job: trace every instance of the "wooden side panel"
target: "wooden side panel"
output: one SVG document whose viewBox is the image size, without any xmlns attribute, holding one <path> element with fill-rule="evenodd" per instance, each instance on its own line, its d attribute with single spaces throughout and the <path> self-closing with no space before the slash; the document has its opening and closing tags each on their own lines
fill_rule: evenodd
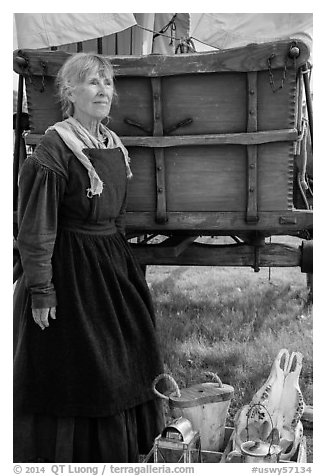
<svg viewBox="0 0 326 476">
<path fill-rule="evenodd" d="M 262 71 L 258 73 L 258 130 L 270 130 L 286 128 L 291 128 L 296 126 L 295 118 L 297 98 L 296 81 L 296 72 L 292 67 L 287 70 L 286 78 L 283 87 L 275 92 L 273 92 L 270 82 L 270 76 L 268 71 Z M 276 86 L 279 86 L 283 73 L 283 69 L 278 69 L 273 72 L 273 76 Z"/>
<path fill-rule="evenodd" d="M 167 195 L 167 211 L 212 211 L 216 210 L 223 211 L 227 210 L 234 211 L 244 210 L 245 204 L 245 146 L 198 146 L 194 147 L 171 148 L 166 151 Z"/>
<path fill-rule="evenodd" d="M 44 134 L 45 130 L 56 122 L 62 120 L 62 115 L 60 106 L 60 102 L 56 94 L 54 78 L 46 76 L 43 82 L 44 86 L 44 90 L 42 93 L 42 78 L 38 76 L 32 76 L 32 79 L 26 78 L 26 93 L 28 106 L 30 127 L 32 132 L 36 134 Z"/>
<path fill-rule="evenodd" d="M 266 211 L 292 209 L 293 205 L 293 183 L 294 177 L 293 173 L 294 163 L 294 142 L 279 142 L 272 144 L 265 144 L 258 146 L 258 209 Z M 296 128 L 297 101 L 296 72 L 293 67 L 287 67 L 285 79 L 282 89 L 281 87 L 274 92 L 270 84 L 271 76 L 268 71 L 263 71 L 258 74 L 258 130 L 267 130 L 290 128 Z M 276 89 L 282 84 L 282 78 L 284 74 L 284 68 L 273 70 L 272 77 Z"/>
<path fill-rule="evenodd" d="M 154 212 L 156 208 L 156 194 L 155 171 L 155 164 L 154 153 L 152 149 L 146 148 L 132 147 L 129 151 L 131 159 L 131 167 L 133 174 L 133 178 L 129 181 L 128 200 L 128 204 L 127 211 L 149 211 Z"/>
<path fill-rule="evenodd" d="M 212 73 L 210 74 L 195 75 L 193 74 L 167 77 L 162 80 L 163 98 L 163 106 L 164 128 L 167 129 L 188 119 L 193 120 L 190 124 L 179 128 L 168 135 L 186 135 L 234 132 L 242 132 L 246 130 L 246 73 Z"/>
<path fill-rule="evenodd" d="M 167 212 L 232 211 L 246 211 L 246 148 L 242 146 L 193 146 L 191 147 L 170 147 L 165 152 L 166 181 L 167 197 Z M 292 165 L 287 159 L 291 152 L 291 146 L 278 143 L 263 145 L 258 147 L 258 211 L 290 210 L 292 206 Z M 147 148 L 130 148 L 134 178 L 130 182 L 129 190 L 128 211 L 154 211 L 156 202 L 155 163 L 153 151 Z"/>
<path fill-rule="evenodd" d="M 175 76 L 162 78 L 162 116 L 164 135 L 187 135 L 235 132 L 245 131 L 246 117 L 246 105 L 245 74 L 225 73 L 219 74 L 190 75 Z M 118 100 L 113 105 L 111 113 L 111 126 L 120 136 L 141 136 L 152 135 L 153 125 L 153 104 L 151 96 L 150 82 L 149 78 L 131 77 L 116 77 L 116 85 Z M 191 118 L 191 123 L 171 131 L 173 127 Z M 126 117 L 144 128 L 125 124 Z"/>
<path fill-rule="evenodd" d="M 288 210 L 292 209 L 292 191 L 293 169 L 293 145 L 288 143 L 265 144 L 258 146 L 258 211 Z"/>
<path fill-rule="evenodd" d="M 151 83 L 149 78 L 135 77 L 122 77 L 116 79 L 117 98 L 113 103 L 110 115 L 110 127 L 120 136 L 145 136 L 152 135 L 153 123 L 153 107 Z M 142 127 L 134 126 L 126 123 L 126 118 Z"/>
</svg>

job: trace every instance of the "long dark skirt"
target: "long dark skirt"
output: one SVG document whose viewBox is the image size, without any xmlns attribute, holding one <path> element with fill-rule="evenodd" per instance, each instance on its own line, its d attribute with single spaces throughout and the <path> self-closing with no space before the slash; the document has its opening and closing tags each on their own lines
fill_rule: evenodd
<svg viewBox="0 0 326 476">
<path fill-rule="evenodd" d="M 14 363 L 14 443 L 15 461 L 96 462 L 136 462 L 139 453 L 144 454 L 149 451 L 154 439 L 164 427 L 162 414 L 152 389 L 152 383 L 155 377 L 164 370 L 156 335 L 154 314 L 150 293 L 143 275 L 124 237 L 119 234 L 104 236 L 62 231 L 58 234 L 53 259 L 53 278 L 58 300 L 56 320 L 50 320 L 50 327 L 42 331 L 33 320 L 30 301 L 23 278 L 17 284 L 14 317 L 15 354 Z"/>
<path fill-rule="evenodd" d="M 16 408 L 21 407 L 25 413 L 50 414 L 60 416 L 106 417 L 137 406 L 153 398 L 152 383 L 156 376 L 162 372 L 163 368 L 155 326 L 155 319 L 151 297 L 144 276 L 125 239 L 119 234 L 104 236 L 61 231 L 58 235 L 53 257 L 53 278 L 58 300 L 56 320 L 50 320 L 50 326 L 43 331 L 35 324 L 32 315 L 30 301 L 23 288 L 25 283 L 17 282 L 17 302 L 14 309 L 15 327 L 18 336 L 14 361 L 14 398 Z"/>
<path fill-rule="evenodd" d="M 16 415 L 14 422 L 14 463 L 24 462 L 87 463 L 118 463 L 129 462 L 134 463 L 139 461 L 139 455 L 146 455 L 150 450 L 156 437 L 163 428 L 163 420 L 160 401 L 153 400 L 113 416 L 100 418 L 78 417 L 60 417 L 37 415 Z"/>
</svg>

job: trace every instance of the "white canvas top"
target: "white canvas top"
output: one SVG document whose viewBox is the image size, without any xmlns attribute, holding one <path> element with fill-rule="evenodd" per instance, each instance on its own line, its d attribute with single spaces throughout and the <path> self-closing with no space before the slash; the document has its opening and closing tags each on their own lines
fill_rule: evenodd
<svg viewBox="0 0 326 476">
<path fill-rule="evenodd" d="M 14 48 L 44 48 L 52 46 L 58 46 L 110 35 L 126 29 L 137 24 L 135 16 L 140 20 L 139 26 L 145 26 L 149 31 L 142 31 L 143 54 L 156 53 L 171 54 L 172 51 L 163 44 L 165 40 L 161 37 L 157 37 L 153 45 L 153 35 L 150 30 L 158 31 L 172 18 L 173 14 L 165 13 L 144 13 L 140 14 L 126 13 L 17 13 L 13 16 L 15 21 L 14 32 Z M 197 51 L 205 51 L 218 48 L 225 49 L 243 46 L 252 43 L 261 43 L 291 38 L 303 40 L 311 50 L 312 44 L 313 13 L 178 13 L 178 36 L 189 36 L 199 40 L 204 43 L 195 42 Z"/>
<path fill-rule="evenodd" d="M 219 49 L 226 49 L 245 46 L 251 43 L 262 43 L 292 38 L 302 40 L 307 44 L 311 51 L 312 45 L 313 13 L 190 13 L 190 36 Z M 210 48 L 197 42 L 195 47 L 199 51 L 210 50 Z"/>
<path fill-rule="evenodd" d="M 16 32 L 16 39 L 14 38 L 14 44 L 16 43 L 18 48 L 34 49 L 43 48 L 78 42 L 113 34 L 128 28 L 136 24 L 135 16 L 131 13 L 15 13 L 14 19 L 16 24 L 14 28 L 14 36 Z"/>
</svg>

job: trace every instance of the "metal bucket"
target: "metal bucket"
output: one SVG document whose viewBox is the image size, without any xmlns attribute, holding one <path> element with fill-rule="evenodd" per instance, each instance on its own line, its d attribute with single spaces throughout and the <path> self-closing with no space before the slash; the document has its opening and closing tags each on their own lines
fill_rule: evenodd
<svg viewBox="0 0 326 476">
<path fill-rule="evenodd" d="M 231 399 L 234 393 L 234 389 L 232 386 L 223 384 L 216 374 L 208 373 L 213 377 L 215 381 L 202 383 L 180 390 L 173 377 L 167 374 L 160 375 L 154 380 L 153 387 L 155 393 L 162 398 L 168 400 L 171 413 L 174 418 L 183 417 L 190 421 L 194 430 L 199 431 L 200 435 L 202 449 L 212 451 L 220 451 L 224 445 L 225 426 L 227 413 Z M 175 388 L 175 391 L 168 396 L 161 394 L 156 388 L 156 384 L 163 378 L 168 378 Z"/>
</svg>

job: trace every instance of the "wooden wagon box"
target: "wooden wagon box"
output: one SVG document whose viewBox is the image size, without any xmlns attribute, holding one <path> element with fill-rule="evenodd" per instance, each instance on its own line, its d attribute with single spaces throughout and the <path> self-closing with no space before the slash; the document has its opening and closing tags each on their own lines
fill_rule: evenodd
<svg viewBox="0 0 326 476">
<path fill-rule="evenodd" d="M 294 159 L 299 143 L 302 119 L 303 82 L 301 68 L 309 59 L 309 48 L 301 41 L 286 40 L 214 52 L 175 55 L 121 56 L 110 56 L 115 72 L 115 81 L 118 98 L 112 108 L 109 127 L 115 131 L 129 150 L 134 177 L 130 182 L 126 221 L 128 236 L 150 234 L 211 235 L 260 234 L 267 236 L 274 234 L 295 234 L 299 230 L 312 228 L 312 211 L 296 209 L 293 199 L 294 178 Z M 34 146 L 48 127 L 62 118 L 54 84 L 54 80 L 59 68 L 70 54 L 62 51 L 21 50 L 14 53 L 14 70 L 25 77 L 31 131 L 26 138 L 27 143 Z"/>
</svg>

